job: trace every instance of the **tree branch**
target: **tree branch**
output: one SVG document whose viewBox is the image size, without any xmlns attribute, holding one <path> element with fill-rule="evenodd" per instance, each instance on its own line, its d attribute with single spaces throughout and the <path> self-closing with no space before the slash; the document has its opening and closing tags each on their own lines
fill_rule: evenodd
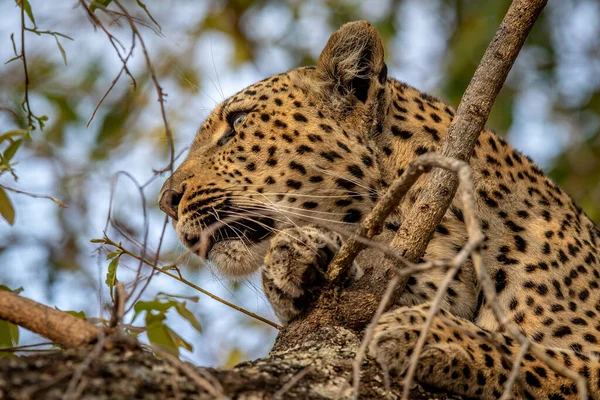
<svg viewBox="0 0 600 400">
<path fill-rule="evenodd" d="M 463 161 L 469 161 L 478 137 L 483 129 L 495 100 L 533 25 L 548 0 L 514 0 L 486 51 L 470 83 L 462 98 L 441 149 L 441 155 Z M 435 229 L 440 223 L 456 192 L 458 182 L 455 175 L 446 170 L 436 170 L 431 176 L 417 200 L 405 218 L 391 245 L 404 251 L 404 256 L 414 262 L 423 256 Z M 405 286 L 401 283 L 400 291 Z"/>
<path fill-rule="evenodd" d="M 30 330 L 41 335 L 62 346 L 69 348 L 80 347 L 92 342 L 98 337 L 100 329 L 88 322 L 56 309 L 49 307 L 7 291 L 0 291 L 0 320 L 6 320 Z"/>
</svg>

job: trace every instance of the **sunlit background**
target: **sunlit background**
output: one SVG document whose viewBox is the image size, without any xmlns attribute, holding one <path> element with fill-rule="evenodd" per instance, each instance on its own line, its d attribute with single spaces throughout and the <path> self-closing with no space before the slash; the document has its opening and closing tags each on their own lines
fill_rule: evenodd
<svg viewBox="0 0 600 400">
<path fill-rule="evenodd" d="M 97 10 L 95 14 L 124 47 L 112 46 L 105 32 L 94 28 L 79 2 L 29 0 L 38 31 L 59 32 L 73 39 L 57 36 L 64 53 L 58 48 L 54 35 L 25 32 L 26 53 L 29 71 L 31 111 L 49 117 L 44 130 L 35 130 L 12 159 L 18 182 L 10 172 L 0 172 L 0 185 L 33 193 L 51 195 L 70 206 L 63 210 L 51 201 L 7 191 L 17 214 L 13 227 L 0 218 L 0 283 L 12 288 L 24 287 L 23 295 L 64 310 L 84 311 L 88 317 L 108 317 L 104 304 L 111 299 L 105 281 L 109 260 L 90 239 L 103 237 L 111 198 L 114 223 L 125 235 L 109 225 L 107 235 L 138 254 L 145 235 L 144 204 L 147 209 L 148 248 L 157 250 L 164 219 L 155 202 L 165 176 L 154 173 L 168 166 L 169 148 L 157 98 L 138 39 L 128 67 L 137 84 L 123 73 L 88 125 L 94 110 L 123 66 L 117 52 L 125 58 L 133 39 L 127 20 Z M 273 1 L 256 0 L 145 1 L 159 28 L 133 0 L 121 2 L 133 14 L 166 97 L 166 113 L 174 134 L 176 155 L 188 146 L 201 123 L 216 104 L 255 81 L 301 65 L 314 64 L 329 35 L 347 20 L 368 19 L 378 28 L 385 42 L 390 75 L 441 97 L 456 106 L 510 2 L 505 0 Z M 596 0 L 551 0 L 533 31 L 495 105 L 488 124 L 534 160 L 565 188 L 596 222 L 600 221 L 600 3 Z M 182 351 L 184 358 L 203 365 L 225 365 L 266 355 L 277 333 L 274 328 L 244 315 L 166 276 L 155 275 L 141 299 L 151 300 L 160 292 L 181 296 L 198 296 L 200 301 L 187 304 L 202 326 L 201 334 L 175 312 L 169 311 L 166 323 L 193 346 L 193 351 Z M 260 281 L 255 277 L 232 284 L 193 258 L 184 256 L 180 268 L 185 278 L 247 310 L 277 321 L 260 291 Z M 24 96 L 23 64 L 18 59 L 0 67 L 0 134 L 27 127 L 21 103 Z M 20 52 L 21 12 L 13 0 L 0 1 L 0 62 L 15 57 L 11 36 Z M 185 252 L 168 225 L 160 255 L 162 265 L 171 264 Z M 123 255 L 116 275 L 121 282 L 133 281 L 139 262 Z M 22 331 L 21 344 L 42 340 Z M 144 185 L 145 200 L 141 198 L 137 185 Z M 2 141 L 0 152 L 9 144 Z M 108 10 L 119 11 L 113 3 Z M 26 17 L 26 27 L 34 27 Z"/>
</svg>

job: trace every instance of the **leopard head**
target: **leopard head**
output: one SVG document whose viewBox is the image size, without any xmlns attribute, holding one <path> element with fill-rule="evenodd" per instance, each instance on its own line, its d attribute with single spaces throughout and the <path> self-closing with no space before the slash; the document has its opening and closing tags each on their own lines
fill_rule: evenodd
<svg viewBox="0 0 600 400">
<path fill-rule="evenodd" d="M 159 196 L 160 208 L 172 218 L 179 238 L 184 245 L 195 251 L 204 248 L 223 274 L 233 277 L 246 275 L 261 266 L 271 236 L 283 228 L 310 223 L 357 224 L 373 205 L 381 178 L 371 138 L 381 132 L 386 104 L 387 69 L 385 64 L 381 38 L 373 26 L 365 21 L 347 23 L 331 36 L 315 67 L 303 67 L 265 79 L 244 89 L 217 106 L 200 128 L 185 160 L 165 183 Z M 208 242 L 204 247 L 197 243 L 205 236 Z"/>
</svg>

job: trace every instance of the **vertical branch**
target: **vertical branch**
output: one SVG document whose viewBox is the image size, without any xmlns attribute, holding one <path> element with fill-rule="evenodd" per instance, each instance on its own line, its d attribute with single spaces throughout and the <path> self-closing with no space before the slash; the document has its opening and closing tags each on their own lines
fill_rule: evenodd
<svg viewBox="0 0 600 400">
<path fill-rule="evenodd" d="M 473 151 L 476 141 L 486 122 L 494 102 L 534 23 L 548 0 L 514 0 L 486 51 L 462 99 L 442 145 L 441 154 L 446 157 L 468 162 Z M 435 229 L 441 221 L 453 199 L 459 182 L 451 171 L 439 169 L 432 172 L 418 199 L 403 219 L 403 223 L 391 243 L 391 248 L 400 249 L 403 256 L 409 261 L 416 262 L 423 256 Z M 371 215 L 366 218 L 358 234 L 369 239 L 380 233 L 382 223 L 389 214 L 401 201 L 408 190 L 425 169 L 415 169 L 404 173 L 399 179 L 394 182 L 384 197 L 376 206 Z M 366 246 L 353 239 L 349 239 L 332 262 L 329 279 L 335 283 L 343 281 L 354 259 Z M 394 270 L 398 263 L 389 257 L 385 266 L 387 270 Z M 400 292 L 405 286 L 409 276 L 404 276 L 397 286 Z"/>
<path fill-rule="evenodd" d="M 463 97 L 441 148 L 441 155 L 468 162 L 471 156 L 478 136 L 483 129 L 495 100 L 534 23 L 548 0 L 514 0 L 486 51 Z M 406 258 L 415 261 L 423 256 L 435 229 L 441 221 L 456 192 L 458 181 L 450 171 L 436 170 L 431 175 L 421 194 L 405 218 L 393 241 L 392 246 L 403 250 Z"/>
<path fill-rule="evenodd" d="M 30 83 L 27 64 L 25 49 L 25 8 L 22 0 L 18 3 L 21 9 L 21 52 L 20 57 L 22 61 L 24 72 L 25 87 L 24 90 L 24 108 L 26 108 L 28 129 L 32 130 L 35 128 L 33 124 L 33 118 L 29 101 L 29 93 L 28 88 Z"/>
</svg>

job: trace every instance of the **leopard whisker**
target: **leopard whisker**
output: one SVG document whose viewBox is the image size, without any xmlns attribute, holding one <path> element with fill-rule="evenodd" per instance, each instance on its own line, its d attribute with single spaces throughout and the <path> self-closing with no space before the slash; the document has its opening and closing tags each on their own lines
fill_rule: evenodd
<svg viewBox="0 0 600 400">
<path fill-rule="evenodd" d="M 334 212 L 328 211 L 322 211 L 306 209 L 298 207 L 290 206 L 277 203 L 278 204 L 273 204 L 271 205 L 275 208 L 272 209 L 277 209 L 277 210 L 281 208 L 286 209 L 303 211 L 310 212 L 316 214 L 337 215 L 345 215 L 345 213 Z M 248 198 L 242 198 L 245 200 L 252 200 L 259 201 L 259 200 Z M 264 202 L 261 204 L 265 204 Z"/>
<path fill-rule="evenodd" d="M 259 205 L 263 210 L 267 211 L 276 211 L 281 214 L 285 214 L 297 216 L 303 219 L 308 219 L 316 221 L 321 221 L 329 223 L 349 225 L 353 225 L 353 223 L 346 222 L 330 219 L 317 217 L 301 213 L 294 212 L 292 211 L 275 209 L 275 210 L 271 206 L 267 205 Z M 258 207 L 254 204 L 248 204 L 251 205 L 256 209 Z M 302 210 L 305 211 L 312 211 L 310 210 Z"/>
<path fill-rule="evenodd" d="M 282 234 L 287 236 L 301 243 L 302 244 L 307 245 L 307 243 L 301 240 L 301 239 L 290 234 L 285 230 L 282 230 L 278 229 L 265 225 L 258 221 L 245 217 L 245 219 L 247 219 L 258 224 L 264 225 L 267 229 L 270 229 L 273 233 Z M 299 228 L 298 224 L 295 226 Z"/>
<path fill-rule="evenodd" d="M 248 239 L 246 234 L 241 230 L 231 225 L 226 222 L 222 221 L 217 212 L 213 207 L 213 209 L 214 213 L 208 212 L 212 215 L 218 220 L 216 221 L 221 221 L 224 225 L 232 229 L 236 235 L 243 245 L 245 249 L 249 254 L 251 253 L 247 246 L 242 238 Z M 248 227 L 242 224 L 240 224 L 246 227 Z M 239 235 L 241 234 L 242 236 Z"/>
</svg>

